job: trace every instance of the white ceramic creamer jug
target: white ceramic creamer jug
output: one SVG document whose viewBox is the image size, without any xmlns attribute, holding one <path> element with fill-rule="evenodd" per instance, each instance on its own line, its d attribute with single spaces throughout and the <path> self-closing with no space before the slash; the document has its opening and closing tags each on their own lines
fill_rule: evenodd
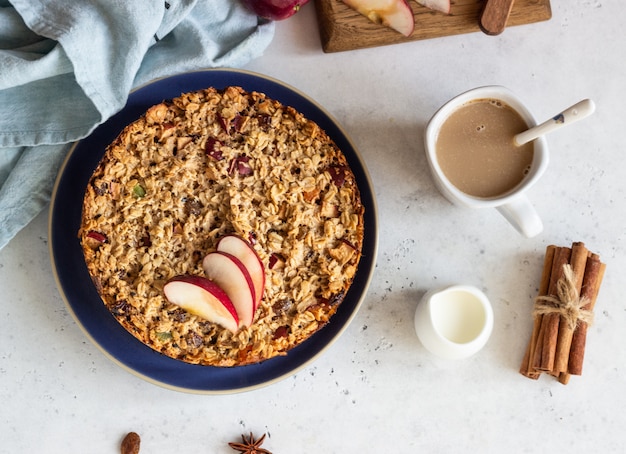
<svg viewBox="0 0 626 454">
<path fill-rule="evenodd" d="M 455 285 L 446 288 L 426 293 L 417 306 L 415 317 L 415 330 L 421 342 L 427 350 L 438 356 L 448 359 L 459 359 L 468 357 L 476 353 L 485 346 L 493 329 L 494 318 L 492 307 L 486 295 L 475 287 L 464 285 Z"/>
</svg>

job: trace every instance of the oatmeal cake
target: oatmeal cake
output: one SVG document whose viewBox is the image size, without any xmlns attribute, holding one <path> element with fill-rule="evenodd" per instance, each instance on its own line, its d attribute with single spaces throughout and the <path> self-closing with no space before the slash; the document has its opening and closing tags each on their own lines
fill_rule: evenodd
<svg viewBox="0 0 626 454">
<path fill-rule="evenodd" d="M 342 152 L 316 123 L 304 117 L 301 113 L 261 93 L 244 91 L 240 86 L 219 90 L 211 88 L 186 94 L 153 106 L 138 120 L 126 127 L 108 148 L 86 187 L 79 236 L 88 270 L 99 294 L 112 315 L 135 337 L 158 352 L 189 363 L 218 366 L 233 366 L 253 363 L 286 353 L 328 323 L 349 290 L 361 258 L 364 210 L 355 178 Z M 169 302 L 162 289 L 169 280 L 180 275 L 203 275 L 202 259 L 216 248 L 217 242 L 226 235 L 237 235 L 251 244 L 264 265 L 266 281 L 263 296 L 255 311 L 253 323 L 233 333 Z"/>
</svg>

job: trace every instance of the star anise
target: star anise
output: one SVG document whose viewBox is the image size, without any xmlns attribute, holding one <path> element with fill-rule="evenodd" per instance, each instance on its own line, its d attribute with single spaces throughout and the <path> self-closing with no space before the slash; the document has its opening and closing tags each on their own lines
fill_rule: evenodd
<svg viewBox="0 0 626 454">
<path fill-rule="evenodd" d="M 245 454 L 272 454 L 271 452 L 265 449 L 260 447 L 265 439 L 266 433 L 256 440 L 251 432 L 248 438 L 242 434 L 242 443 L 228 442 L 229 446 L 235 450 Z"/>
</svg>

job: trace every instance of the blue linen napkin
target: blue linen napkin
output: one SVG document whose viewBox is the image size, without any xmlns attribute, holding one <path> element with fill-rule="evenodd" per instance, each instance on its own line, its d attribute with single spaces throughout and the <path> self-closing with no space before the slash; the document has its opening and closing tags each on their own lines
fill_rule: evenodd
<svg viewBox="0 0 626 454">
<path fill-rule="evenodd" d="M 132 88 L 161 77 L 209 67 L 238 67 L 261 55 L 274 36 L 274 23 L 261 20 L 246 9 L 239 0 L 12 0 L 0 0 L 0 250 L 48 204 L 58 170 L 72 142 L 83 138 L 123 107 Z"/>
</svg>

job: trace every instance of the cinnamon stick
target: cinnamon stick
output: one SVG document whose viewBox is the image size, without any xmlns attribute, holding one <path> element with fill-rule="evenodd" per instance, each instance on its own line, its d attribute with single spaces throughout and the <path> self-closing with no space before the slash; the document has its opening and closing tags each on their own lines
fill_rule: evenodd
<svg viewBox="0 0 626 454">
<path fill-rule="evenodd" d="M 571 248 L 563 247 L 547 246 L 538 294 L 533 313 L 533 330 L 519 372 L 530 379 L 537 379 L 542 372 L 555 376 L 561 384 L 568 384 L 571 375 L 581 375 L 585 349 L 587 328 L 592 319 L 592 314 L 606 267 L 600 260 L 599 255 L 589 252 L 583 242 L 574 242 Z"/>
<path fill-rule="evenodd" d="M 587 261 L 586 268 L 581 291 L 581 297 L 586 298 L 588 302 L 582 309 L 593 311 L 604 275 L 606 267 L 597 254 L 592 254 Z M 575 330 L 572 339 L 568 364 L 568 373 L 574 375 L 581 375 L 586 344 L 586 339 L 588 324 L 582 321 Z"/>
<path fill-rule="evenodd" d="M 560 315 L 555 313 L 545 314 L 542 318 L 542 326 L 539 333 L 542 334 L 541 342 L 537 347 L 533 360 L 533 366 L 536 370 L 543 371 L 552 371 L 554 368 L 554 364 L 559 327 Z M 569 262 L 571 254 L 571 249 L 567 247 L 560 247 L 556 250 L 551 273 L 548 296 L 557 296 L 557 284 L 563 275 L 563 266 Z"/>
<path fill-rule="evenodd" d="M 556 348 L 555 359 L 553 371 L 556 374 L 564 373 L 568 371 L 568 365 L 571 343 L 575 327 L 568 323 L 565 317 L 561 316 L 559 323 L 559 329 Z M 571 257 L 569 262 L 575 277 L 575 283 L 576 293 L 580 295 L 588 257 L 589 251 L 582 242 L 577 242 L 572 244 L 571 253 Z"/>
<path fill-rule="evenodd" d="M 534 316 L 532 333 L 524 355 L 520 369 L 521 374 L 529 378 L 536 379 L 540 376 L 540 372 L 533 369 L 532 364 L 532 359 L 534 356 L 542 320 L 542 316 L 539 315 Z M 548 294 L 551 272 L 556 249 L 557 249 L 555 245 L 548 245 L 546 250 L 542 272 L 538 292 L 538 296 L 544 296 Z"/>
</svg>

